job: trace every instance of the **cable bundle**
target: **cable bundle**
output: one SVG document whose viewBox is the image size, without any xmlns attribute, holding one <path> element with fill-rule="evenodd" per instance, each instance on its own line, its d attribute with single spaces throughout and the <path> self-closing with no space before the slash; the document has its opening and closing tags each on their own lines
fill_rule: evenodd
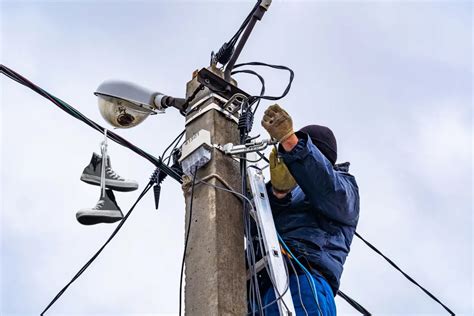
<svg viewBox="0 0 474 316">
<path fill-rule="evenodd" d="M 261 0 L 259 0 L 255 5 L 237 31 L 232 37 L 229 41 L 225 42 L 215 55 L 212 51 L 211 60 L 211 64 L 215 64 L 219 63 L 224 66 L 228 63 L 232 56 L 234 52 L 235 45 L 246 27 L 255 11 L 261 3 Z"/>
</svg>

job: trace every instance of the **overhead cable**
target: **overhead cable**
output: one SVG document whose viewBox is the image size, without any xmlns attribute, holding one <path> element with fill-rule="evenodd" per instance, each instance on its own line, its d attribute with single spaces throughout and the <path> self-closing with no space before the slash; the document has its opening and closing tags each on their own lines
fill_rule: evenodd
<svg viewBox="0 0 474 316">
<path fill-rule="evenodd" d="M 435 296 L 430 292 L 422 286 L 410 276 L 406 273 L 394 263 L 391 259 L 386 256 L 379 250 L 374 246 L 366 240 L 359 234 L 355 231 L 355 235 L 360 239 L 370 248 L 385 259 L 389 264 L 397 270 L 411 282 L 418 287 L 426 294 L 432 299 L 442 306 L 444 309 L 450 313 L 450 315 L 455 315 L 453 311 L 450 309 L 444 304 Z"/>
<path fill-rule="evenodd" d="M 343 299 L 350 305 L 355 309 L 365 316 L 371 316 L 372 314 L 360 304 L 356 301 L 350 297 L 340 290 L 338 290 L 337 295 L 338 295 Z"/>
<path fill-rule="evenodd" d="M 264 79 L 261 75 L 256 72 L 252 70 L 244 69 L 245 70 L 240 70 L 234 71 L 231 73 L 232 75 L 236 74 L 241 73 L 251 74 L 257 77 L 261 83 L 261 87 L 260 96 L 263 96 L 265 92 L 265 83 Z M 257 103 L 254 109 L 253 108 L 253 113 L 254 115 L 259 106 L 261 99 L 258 99 Z"/>
<path fill-rule="evenodd" d="M 83 266 L 76 274 L 57 294 L 53 299 L 47 306 L 40 315 L 43 316 L 56 301 L 63 295 L 70 285 L 80 277 L 85 271 L 95 260 L 120 230 L 138 203 L 149 190 L 154 182 L 153 178 L 146 186 L 135 202 L 127 213 L 117 226 L 109 237 L 103 245 L 99 249 Z"/>
<path fill-rule="evenodd" d="M 190 233 L 192 222 L 192 214 L 193 208 L 194 192 L 197 172 L 197 168 L 195 168 L 192 180 L 191 192 L 190 203 L 188 219 L 188 223 L 186 233 L 182 259 L 180 276 L 179 289 L 179 315 L 181 316 L 182 314 L 182 290 L 184 271 L 186 254 Z"/>
<path fill-rule="evenodd" d="M 292 83 L 294 79 L 294 71 L 290 68 L 286 66 L 280 65 L 274 65 L 261 62 L 248 62 L 244 63 L 241 63 L 234 66 L 234 69 L 237 68 L 244 66 L 262 66 L 280 70 L 285 70 L 289 72 L 289 81 L 285 89 L 282 94 L 283 95 L 277 96 L 271 96 L 267 95 L 257 96 L 251 96 L 249 102 L 251 104 L 257 100 L 260 99 L 275 101 L 279 100 L 283 98 L 287 95 L 291 88 Z"/>
</svg>

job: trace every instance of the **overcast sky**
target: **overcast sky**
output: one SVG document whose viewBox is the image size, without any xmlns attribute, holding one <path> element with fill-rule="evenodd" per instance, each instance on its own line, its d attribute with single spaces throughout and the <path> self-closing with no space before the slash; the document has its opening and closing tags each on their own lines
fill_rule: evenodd
<svg viewBox="0 0 474 316">
<path fill-rule="evenodd" d="M 267 15 L 257 25 L 240 59 L 288 65 L 295 71 L 295 80 L 289 95 L 279 103 L 292 115 L 297 128 L 313 123 L 331 126 L 338 140 L 339 162 L 348 161 L 361 189 L 361 212 L 358 231 L 460 315 L 473 314 L 472 117 L 472 3 L 468 1 L 392 1 L 388 2 L 336 1 L 274 1 Z M 183 96 L 193 70 L 208 65 L 210 53 L 231 37 L 249 11 L 254 2 L 229 2 L 21 1 L 3 0 L 1 6 L 1 62 L 70 104 L 100 124 L 105 124 L 99 113 L 93 91 L 105 79 L 124 79 L 176 96 Z M 37 315 L 107 238 L 116 225 L 81 226 L 74 216 L 79 209 L 95 206 L 100 190 L 79 180 L 82 170 L 89 162 L 93 151 L 99 152 L 100 134 L 69 116 L 32 91 L 2 76 L 1 81 L 1 315 Z M 100 315 L 177 314 L 179 275 L 184 233 L 184 202 L 180 186 L 169 178 L 163 185 L 160 209 L 155 211 L 152 194 L 146 196 L 108 248 L 52 308 L 49 315 Z M 446 315 L 444 310 L 355 238 L 342 276 L 341 289 L 376 315 Z M 171 109 L 164 115 L 153 116 L 134 129 L 116 131 L 121 135 L 157 157 L 184 126 L 183 118 Z M 154 167 L 146 160 L 112 142 L 109 149 L 114 171 L 127 178 L 137 179 L 143 189 Z M 263 70 L 269 93 L 280 94 L 287 81 L 287 73 Z M 127 211 L 139 193 L 116 193 L 121 210 Z M 260 90 L 257 80 L 240 75 L 238 84 L 252 94 Z M 343 300 L 335 299 L 340 316 L 356 313 Z M 255 120 L 260 121 L 265 101 Z M 255 134 L 264 130 L 256 123 Z"/>
</svg>

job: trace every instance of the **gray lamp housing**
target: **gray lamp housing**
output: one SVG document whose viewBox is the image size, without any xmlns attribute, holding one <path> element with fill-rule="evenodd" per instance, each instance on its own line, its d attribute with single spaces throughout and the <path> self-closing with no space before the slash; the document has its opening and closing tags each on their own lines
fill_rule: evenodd
<svg viewBox="0 0 474 316">
<path fill-rule="evenodd" d="M 133 127 L 139 124 L 151 114 L 163 113 L 167 107 L 173 107 L 177 109 L 182 113 L 185 111 L 186 100 L 181 98 L 176 98 L 165 95 L 159 92 L 155 92 L 127 81 L 111 80 L 103 82 L 94 94 L 99 98 L 99 110 L 105 120 L 115 127 L 120 128 L 128 128 Z"/>
<path fill-rule="evenodd" d="M 99 98 L 99 110 L 104 119 L 113 126 L 119 128 L 128 128 L 136 126 L 142 122 L 151 114 L 156 114 L 157 112 L 162 112 L 162 108 L 155 105 L 155 98 L 163 95 L 132 83 L 124 81 L 110 80 L 102 83 L 94 94 Z"/>
</svg>

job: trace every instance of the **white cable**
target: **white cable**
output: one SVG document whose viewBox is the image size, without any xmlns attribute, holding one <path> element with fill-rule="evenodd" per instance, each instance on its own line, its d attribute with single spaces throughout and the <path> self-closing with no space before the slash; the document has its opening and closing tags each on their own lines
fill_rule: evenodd
<svg viewBox="0 0 474 316">
<path fill-rule="evenodd" d="M 104 129 L 104 140 L 101 144 L 102 163 L 101 170 L 101 183 L 100 181 L 101 189 L 101 198 L 104 197 L 105 197 L 105 167 L 107 155 L 107 129 Z"/>
</svg>

